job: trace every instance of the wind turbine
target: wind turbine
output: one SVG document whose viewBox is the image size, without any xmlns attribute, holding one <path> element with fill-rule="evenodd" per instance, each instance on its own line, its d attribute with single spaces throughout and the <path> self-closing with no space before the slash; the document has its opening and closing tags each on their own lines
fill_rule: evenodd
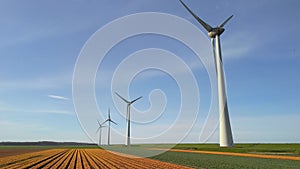
<svg viewBox="0 0 300 169">
<path fill-rule="evenodd" d="M 224 76 L 222 60 L 221 51 L 220 39 L 220 35 L 226 30 L 223 28 L 227 22 L 234 16 L 232 15 L 221 24 L 220 25 L 216 27 L 212 27 L 199 18 L 196 14 L 194 14 L 192 10 L 189 9 L 187 5 L 182 2 L 182 0 L 179 0 L 181 3 L 206 30 L 208 33 L 208 35 L 211 39 L 214 57 L 218 82 L 218 89 L 219 111 L 220 137 L 219 139 L 220 143 L 220 147 L 232 147 L 234 143 L 233 142 L 232 133 L 230 123 L 228 110 L 227 103 L 227 99 L 225 87 L 225 83 Z"/>
<path fill-rule="evenodd" d="M 116 92 L 114 93 L 119 97 L 125 102 L 127 103 L 127 111 L 126 115 L 127 125 L 126 137 L 126 141 L 125 145 L 130 145 L 130 108 L 131 104 L 132 104 L 138 100 L 142 98 L 142 96 L 139 97 L 131 101 L 129 101 L 124 98 Z"/>
<path fill-rule="evenodd" d="M 96 132 L 96 134 L 99 130 L 99 146 L 101 146 L 101 142 L 102 128 L 107 126 L 102 125 L 99 121 L 100 120 L 97 120 L 99 126 Z"/>
<path fill-rule="evenodd" d="M 110 124 L 111 122 L 117 125 L 117 123 L 115 123 L 112 119 L 111 121 L 110 113 L 110 109 L 108 109 L 108 119 L 103 122 L 102 124 L 106 123 L 107 121 L 108 123 L 108 141 L 107 145 L 110 145 Z"/>
</svg>

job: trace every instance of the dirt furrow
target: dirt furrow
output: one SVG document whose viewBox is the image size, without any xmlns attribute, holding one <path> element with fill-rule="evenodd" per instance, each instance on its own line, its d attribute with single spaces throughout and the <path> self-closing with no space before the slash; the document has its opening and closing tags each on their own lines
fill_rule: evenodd
<svg viewBox="0 0 300 169">
<path fill-rule="evenodd" d="M 105 153 L 106 155 L 102 157 L 107 160 L 111 160 L 113 158 L 115 163 L 117 164 L 119 168 L 126 168 L 131 167 L 129 168 L 143 169 L 147 166 L 144 165 L 146 164 L 138 163 L 137 162 L 135 159 L 129 158 L 123 156 L 117 155 L 113 153 L 109 152 L 105 151 L 107 152 L 102 152 L 100 153 Z"/>
<path fill-rule="evenodd" d="M 4 157 L 0 158 L 0 166 L 1 168 L 7 165 L 11 165 L 16 163 L 20 163 L 24 161 L 28 161 L 27 160 L 35 158 L 44 156 L 46 154 L 44 154 L 45 152 L 50 153 L 57 150 L 45 150 L 43 151 L 35 152 L 31 153 L 23 154 L 12 156 Z"/>
<path fill-rule="evenodd" d="M 19 158 L 23 160 L 19 161 L 14 161 L 9 164 L 6 166 L 0 168 L 10 168 L 8 169 L 17 168 L 15 169 L 23 168 L 27 168 L 25 167 L 33 165 L 35 164 L 42 159 L 48 158 L 56 154 L 57 152 L 57 150 L 51 150 L 47 151 L 44 151 L 36 153 L 30 153 L 28 156 L 27 154 L 19 155 Z M 23 156 L 25 157 L 27 158 L 23 158 Z"/>
<path fill-rule="evenodd" d="M 60 157 L 54 158 L 49 162 L 45 165 L 42 167 L 47 168 L 52 168 L 50 167 L 54 168 L 58 168 L 54 166 L 56 166 L 63 160 L 61 159 L 65 159 L 70 151 L 71 150 L 65 150 L 67 151 L 63 151 L 65 152 L 59 156 Z"/>
<path fill-rule="evenodd" d="M 53 149 L 40 152 L 37 152 L 28 154 L 18 155 L 18 157 L 5 157 L 4 159 L 0 159 L 0 168 L 38 168 L 61 168 L 65 169 L 68 168 L 72 169 L 76 168 L 81 169 L 89 169 L 100 168 L 107 169 L 116 168 L 120 169 L 131 168 L 141 169 L 168 168 L 173 169 L 178 168 L 188 168 L 186 167 L 150 159 L 144 158 L 134 158 L 134 156 L 127 155 L 118 153 L 116 154 L 105 150 L 99 149 Z"/>
<path fill-rule="evenodd" d="M 90 155 L 98 165 L 100 165 L 101 168 L 105 168 L 109 169 L 112 168 L 116 168 L 116 166 L 111 163 L 113 162 L 108 161 L 103 159 L 103 154 L 101 155 L 97 155 L 95 152 L 95 150 L 100 150 L 98 149 L 92 149 L 89 151 Z"/>
<path fill-rule="evenodd" d="M 76 169 L 82 169 L 83 168 L 82 157 L 81 156 L 81 152 L 84 150 L 78 150 L 76 160 Z"/>
<path fill-rule="evenodd" d="M 57 168 L 61 168 L 59 167 L 65 162 L 67 158 L 71 156 L 73 152 L 72 151 L 74 150 L 69 150 L 64 154 L 66 155 L 61 156 L 63 157 L 59 159 L 61 160 L 59 160 L 54 164 L 51 166 L 48 167 Z M 49 166 L 45 166 L 47 167 Z"/>
<path fill-rule="evenodd" d="M 64 154 L 67 150 L 57 150 L 57 154 L 56 152 L 55 154 L 41 159 L 36 161 L 36 162 L 32 164 L 26 165 L 20 168 L 41 168 L 48 164 L 49 163 L 53 160 L 56 160 L 54 159 L 58 158 Z"/>
<path fill-rule="evenodd" d="M 69 162 L 70 162 L 68 166 L 67 164 L 67 168 L 70 169 L 75 169 L 76 167 L 77 155 L 79 150 L 76 149 L 72 157 Z"/>
<path fill-rule="evenodd" d="M 72 160 L 74 155 L 75 155 L 76 151 L 74 148 L 72 151 L 71 149 L 71 154 L 64 160 L 66 161 L 63 161 L 62 165 L 59 167 L 65 169 L 66 168 L 70 165 L 71 161 Z"/>
<path fill-rule="evenodd" d="M 88 151 L 88 149 L 85 154 L 87 161 L 90 167 L 95 168 L 100 168 L 101 165 L 97 164 L 95 160 Z"/>
<path fill-rule="evenodd" d="M 86 151 L 84 150 L 81 151 L 81 155 L 82 167 L 85 169 L 90 169 L 91 167 L 91 166 L 88 162 L 88 160 L 86 156 Z"/>
<path fill-rule="evenodd" d="M 31 157 L 15 161 L 10 162 L 3 165 L 0 165 L 0 168 L 3 169 L 17 169 L 24 165 L 34 162 L 42 156 L 33 156 L 35 157 Z"/>
<path fill-rule="evenodd" d="M 107 154 L 107 151 L 101 150 L 99 151 L 95 150 L 92 152 L 96 157 L 100 157 L 103 162 L 108 166 L 110 167 L 108 168 L 122 168 L 122 165 L 120 165 L 119 161 L 116 160 L 115 157 L 111 156 L 108 152 Z"/>
</svg>

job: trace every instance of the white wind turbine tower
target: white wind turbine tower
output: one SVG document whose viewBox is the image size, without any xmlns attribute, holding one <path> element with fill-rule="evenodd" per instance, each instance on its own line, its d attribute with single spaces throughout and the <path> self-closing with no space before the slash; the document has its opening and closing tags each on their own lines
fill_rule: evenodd
<svg viewBox="0 0 300 169">
<path fill-rule="evenodd" d="M 107 121 L 108 123 L 108 141 L 107 145 L 110 145 L 110 124 L 111 122 L 117 125 L 117 123 L 112 120 L 111 121 L 110 113 L 110 109 L 108 109 L 108 119 L 103 122 L 102 124 L 106 123 Z"/>
<path fill-rule="evenodd" d="M 225 29 L 223 28 L 226 23 L 233 17 L 233 15 L 231 16 L 227 19 L 220 25 L 214 28 L 209 25 L 202 20 L 187 7 L 182 1 L 183 0 L 179 0 L 183 6 L 187 9 L 200 24 L 206 29 L 211 40 L 216 68 L 217 77 L 218 81 L 218 87 L 219 109 L 219 114 L 220 140 L 220 147 L 232 147 L 234 143 L 233 142 L 232 133 L 230 123 L 228 110 L 227 103 L 227 98 L 226 94 L 224 76 L 222 60 L 221 51 L 220 39 L 220 35 L 224 32 Z"/>
<path fill-rule="evenodd" d="M 99 146 L 101 146 L 101 142 L 102 130 L 103 127 L 107 127 L 103 125 L 98 121 L 100 120 L 97 120 L 99 126 L 96 132 L 96 134 L 99 130 Z"/>
<path fill-rule="evenodd" d="M 127 124 L 126 137 L 126 141 L 125 145 L 130 145 L 130 108 L 131 104 L 132 104 L 138 100 L 142 98 L 142 96 L 137 98 L 132 101 L 129 101 L 124 98 L 116 92 L 115 92 L 117 96 L 121 98 L 123 101 L 127 103 L 127 111 L 126 116 Z"/>
</svg>

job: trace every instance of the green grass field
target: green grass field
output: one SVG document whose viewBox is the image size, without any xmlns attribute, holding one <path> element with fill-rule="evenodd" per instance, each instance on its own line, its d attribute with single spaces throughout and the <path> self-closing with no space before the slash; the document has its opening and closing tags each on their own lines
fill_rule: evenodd
<svg viewBox="0 0 300 169">
<path fill-rule="evenodd" d="M 174 149 L 190 149 L 195 150 L 216 151 L 226 152 L 247 153 L 253 153 L 272 154 L 289 155 L 296 156 L 300 156 L 300 144 L 236 144 L 234 147 L 230 148 L 220 148 L 219 145 L 215 144 L 179 144 L 174 147 Z"/>
<path fill-rule="evenodd" d="M 253 168 L 258 169 L 300 169 L 300 161 L 285 160 L 275 159 L 266 159 L 247 157 L 228 156 L 222 155 L 212 155 L 191 153 L 171 152 L 167 152 L 162 154 L 152 157 L 151 158 L 163 161 L 171 162 L 177 164 L 184 165 L 197 168 L 204 168 L 237 169 L 242 169 L 246 168 L 249 169 Z M 174 149 L 202 150 L 207 151 L 234 152 L 239 153 L 249 153 L 270 154 L 283 155 L 296 156 L 300 156 L 300 144 L 237 144 L 231 148 L 221 148 L 216 144 L 179 144 L 174 147 Z"/>
<path fill-rule="evenodd" d="M 246 157 L 229 156 L 219 155 L 212 155 L 192 153 L 167 152 L 150 158 L 158 160 L 191 167 L 197 168 L 216 169 L 300 169 L 300 161 L 283 160 L 275 159 L 266 159 Z"/>
</svg>

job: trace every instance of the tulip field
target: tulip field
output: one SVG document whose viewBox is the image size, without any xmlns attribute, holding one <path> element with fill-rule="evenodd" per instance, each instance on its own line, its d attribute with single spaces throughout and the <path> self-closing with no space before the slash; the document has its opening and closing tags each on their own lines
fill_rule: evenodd
<svg viewBox="0 0 300 169">
<path fill-rule="evenodd" d="M 146 158 L 135 158 L 132 156 L 122 156 L 100 149 L 50 149 L 47 150 L 5 157 L 0 158 L 0 168 L 6 169 L 5 168 L 9 169 L 16 168 L 14 169 L 29 168 L 75 168 L 80 169 L 84 168 L 88 169 L 95 168 L 135 168 L 139 169 L 156 168 L 168 168 L 172 169 L 181 168 L 189 168 L 182 166 L 178 165 Z"/>
<path fill-rule="evenodd" d="M 133 145 L 129 147 L 119 145 L 103 146 L 106 150 L 100 148 L 96 146 L 4 146 L 0 147 L 0 168 L 12 169 L 27 168 L 73 168 L 80 169 L 85 168 L 89 169 L 94 168 L 135 168 L 140 169 L 153 168 L 193 168 L 220 169 L 218 168 L 227 169 L 252 168 L 259 169 L 300 169 L 300 144 L 237 144 L 231 148 L 221 148 L 216 144 L 178 144 L 172 149 L 165 149 L 166 145 L 146 144 L 148 145 Z M 152 154 L 156 154 L 156 152 L 160 152 L 156 155 L 152 156 L 146 156 L 149 158 L 139 158 L 137 157 Z"/>
</svg>

